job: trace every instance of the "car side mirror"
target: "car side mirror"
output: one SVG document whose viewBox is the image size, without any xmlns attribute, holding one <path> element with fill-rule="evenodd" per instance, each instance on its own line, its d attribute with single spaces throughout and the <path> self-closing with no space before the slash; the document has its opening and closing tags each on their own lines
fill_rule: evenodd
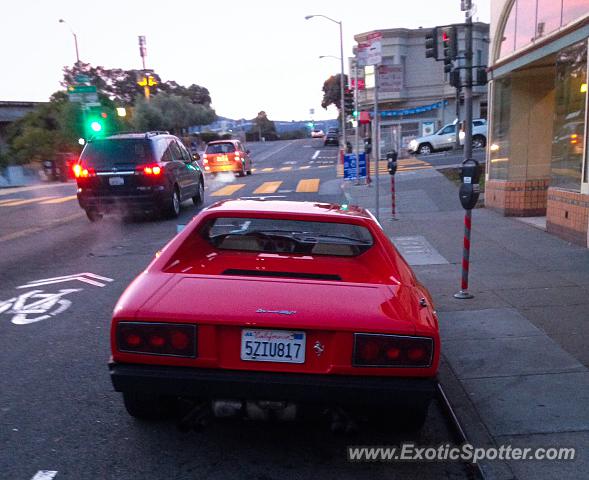
<svg viewBox="0 0 589 480">
<path fill-rule="evenodd" d="M 200 160 L 200 155 L 197 153 L 193 153 L 192 156 L 193 160 L 196 161 Z"/>
</svg>

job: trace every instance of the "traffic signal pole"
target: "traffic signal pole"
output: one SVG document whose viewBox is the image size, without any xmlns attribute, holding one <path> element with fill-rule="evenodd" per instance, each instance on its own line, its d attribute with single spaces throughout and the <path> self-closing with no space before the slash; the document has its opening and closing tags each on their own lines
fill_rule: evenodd
<svg viewBox="0 0 589 480">
<path fill-rule="evenodd" d="M 360 178 L 359 155 L 360 155 L 359 148 L 359 120 L 360 119 L 356 118 L 355 136 L 355 140 L 356 170 L 356 185 L 360 185 Z M 359 111 L 358 104 L 358 67 L 357 63 L 354 63 L 354 111 L 357 112 Z"/>
<path fill-rule="evenodd" d="M 375 214 L 377 221 L 380 221 L 379 217 L 380 213 L 379 188 L 379 171 L 380 149 L 380 125 L 378 109 L 378 99 L 379 77 L 379 64 L 374 65 L 374 112 L 372 144 L 373 146 L 372 151 L 374 155 L 375 175 L 375 182 L 376 186 L 375 191 L 376 196 L 375 207 Z M 369 168 L 368 164 L 366 168 Z"/>
</svg>

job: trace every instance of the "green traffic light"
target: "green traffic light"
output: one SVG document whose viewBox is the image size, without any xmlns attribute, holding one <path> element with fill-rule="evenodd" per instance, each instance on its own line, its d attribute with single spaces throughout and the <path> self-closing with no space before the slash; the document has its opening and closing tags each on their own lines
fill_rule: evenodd
<svg viewBox="0 0 589 480">
<path fill-rule="evenodd" d="M 90 125 L 90 128 L 95 132 L 99 132 L 102 130 L 102 126 L 100 122 L 96 121 L 92 121 Z"/>
</svg>

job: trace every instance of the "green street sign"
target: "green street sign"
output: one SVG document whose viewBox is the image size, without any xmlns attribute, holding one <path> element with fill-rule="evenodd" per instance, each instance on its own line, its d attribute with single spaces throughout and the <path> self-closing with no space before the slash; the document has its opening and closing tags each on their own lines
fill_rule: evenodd
<svg viewBox="0 0 589 480">
<path fill-rule="evenodd" d="M 80 85 L 76 85 L 68 87 L 68 92 L 71 93 L 94 93 L 98 92 L 96 86 Z"/>
</svg>

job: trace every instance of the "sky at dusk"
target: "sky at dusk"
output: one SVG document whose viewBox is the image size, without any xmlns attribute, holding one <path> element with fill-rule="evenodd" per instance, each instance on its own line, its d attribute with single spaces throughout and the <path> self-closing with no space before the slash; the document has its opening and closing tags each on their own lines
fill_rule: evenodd
<svg viewBox="0 0 589 480">
<path fill-rule="evenodd" d="M 319 59 L 320 55 L 340 56 L 339 25 L 322 18 L 305 19 L 305 15 L 322 14 L 343 22 L 344 57 L 352 56 L 355 34 L 377 29 L 426 27 L 463 21 L 464 15 L 460 10 L 460 0 L 399 0 L 355 2 L 344 0 L 314 2 L 305 0 L 196 1 L 172 0 L 161 2 L 128 0 L 87 2 L 64 0 L 22 0 L 3 3 L 0 21 L 0 100 L 44 101 L 61 86 L 62 68 L 75 62 L 74 39 L 67 26 L 57 21 L 63 17 L 77 34 L 81 61 L 108 68 L 141 69 L 137 37 L 145 34 L 147 41 L 147 67 L 153 69 L 165 80 L 174 80 L 186 86 L 194 83 L 209 88 L 216 114 L 232 118 L 252 118 L 262 109 L 274 120 L 298 120 L 310 118 L 309 109 L 315 109 L 314 119 L 336 118 L 336 108 L 325 110 L 320 106 L 323 81 L 340 70 L 339 60 L 331 58 Z M 478 0 L 474 19 L 489 22 L 489 0 Z"/>
</svg>

